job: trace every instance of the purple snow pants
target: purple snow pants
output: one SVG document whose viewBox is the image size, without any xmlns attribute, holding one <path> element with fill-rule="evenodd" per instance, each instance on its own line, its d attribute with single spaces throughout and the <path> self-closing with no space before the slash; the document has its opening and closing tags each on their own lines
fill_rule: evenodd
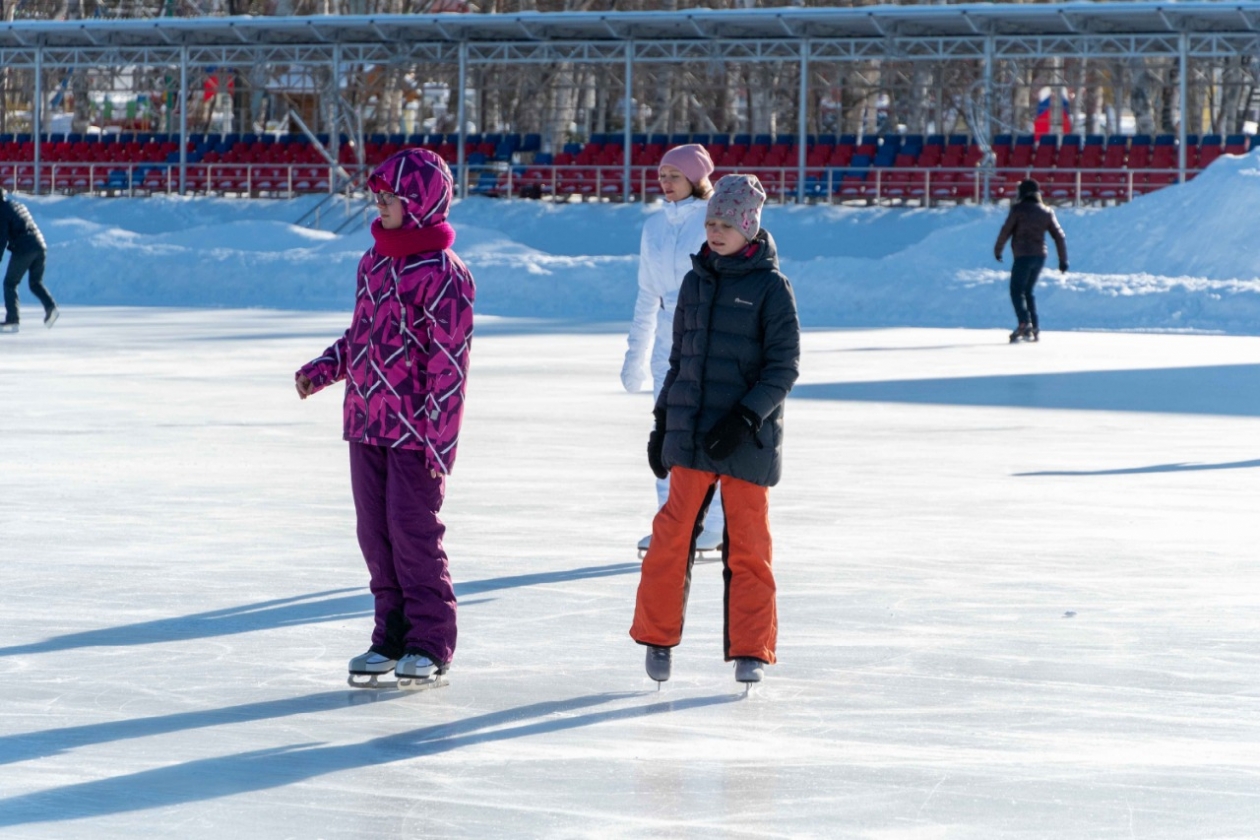
<svg viewBox="0 0 1260 840">
<path fill-rule="evenodd" d="M 423 452 L 350 443 L 351 482 L 357 517 L 357 535 L 370 575 L 370 589 L 375 598 L 375 624 L 371 648 L 396 659 L 408 650 L 420 650 L 437 663 L 450 663 L 456 643 L 456 600 L 442 543 L 445 527 L 438 516 L 444 498 L 445 476 L 431 477 Z"/>
</svg>

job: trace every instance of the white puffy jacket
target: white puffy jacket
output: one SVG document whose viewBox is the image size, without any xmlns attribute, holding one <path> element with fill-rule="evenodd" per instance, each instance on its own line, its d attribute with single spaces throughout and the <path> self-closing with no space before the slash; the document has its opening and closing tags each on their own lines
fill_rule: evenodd
<svg viewBox="0 0 1260 840">
<path fill-rule="evenodd" d="M 678 202 L 666 202 L 662 210 L 650 216 L 643 226 L 638 275 L 638 293 L 621 378 L 626 391 L 642 391 L 650 378 L 655 391 L 661 387 L 668 370 L 672 339 L 673 317 L 682 280 L 691 267 L 691 255 L 698 253 L 705 240 L 706 200 L 690 197 Z"/>
</svg>

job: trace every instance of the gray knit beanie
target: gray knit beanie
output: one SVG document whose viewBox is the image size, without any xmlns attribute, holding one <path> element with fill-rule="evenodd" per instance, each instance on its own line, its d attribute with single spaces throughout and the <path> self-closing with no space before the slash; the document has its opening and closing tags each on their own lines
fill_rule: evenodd
<svg viewBox="0 0 1260 840">
<path fill-rule="evenodd" d="M 756 175 L 726 175 L 718 181 L 708 202 L 706 221 L 710 219 L 719 219 L 739 229 L 746 239 L 753 241 L 760 229 L 761 210 L 766 198 L 766 193 Z"/>
</svg>

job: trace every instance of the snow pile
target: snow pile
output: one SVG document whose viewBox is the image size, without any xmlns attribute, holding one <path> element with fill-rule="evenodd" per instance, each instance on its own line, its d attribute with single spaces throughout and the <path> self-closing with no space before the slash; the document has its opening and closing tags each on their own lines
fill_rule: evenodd
<svg viewBox="0 0 1260 840">
<path fill-rule="evenodd" d="M 365 229 L 342 235 L 292 225 L 318 200 L 315 196 L 287 202 L 156 197 L 136 200 L 54 197 L 29 200 L 51 246 L 47 280 L 54 294 L 66 304 L 256 307 L 345 310 L 352 304 L 354 267 L 370 241 Z M 1181 329 L 1260 333 L 1260 249 L 1254 248 L 1254 219 L 1260 216 L 1260 151 L 1244 157 L 1222 157 L 1192 183 L 1159 191 L 1117 208 L 1059 211 L 1069 238 L 1071 273 L 1059 275 L 1052 255 L 1038 291 L 1046 328 Z M 973 207 L 930 209 L 770 206 L 762 219 L 778 242 L 785 271 L 797 290 L 803 321 L 810 326 L 994 326 L 1012 321 L 1005 288 L 1008 266 L 993 262 L 991 249 L 1006 209 Z M 452 216 L 459 238 L 455 248 L 474 270 L 479 286 L 479 310 L 485 313 L 583 320 L 626 320 L 635 295 L 638 241 L 643 220 L 660 205 L 561 204 L 471 199 L 455 206 Z M 327 229 L 344 219 L 344 207 L 322 219 Z"/>
</svg>

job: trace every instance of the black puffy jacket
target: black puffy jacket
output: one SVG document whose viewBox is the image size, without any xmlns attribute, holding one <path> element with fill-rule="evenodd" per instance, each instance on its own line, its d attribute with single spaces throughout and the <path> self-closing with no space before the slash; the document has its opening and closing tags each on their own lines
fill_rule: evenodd
<svg viewBox="0 0 1260 840">
<path fill-rule="evenodd" d="M 794 294 L 787 278 L 780 272 L 773 238 L 763 229 L 743 253 L 726 257 L 713 255 L 706 244 L 693 259 L 693 268 L 683 280 L 675 312 L 670 367 L 656 406 L 667 414 L 662 458 L 666 467 L 678 466 L 730 476 L 763 486 L 774 486 L 781 477 L 784 401 L 799 374 L 800 330 Z M 754 440 L 739 447 L 730 457 L 713 463 L 702 449 L 703 436 L 739 403 L 763 420 Z"/>
<path fill-rule="evenodd" d="M 4 191 L 0 189 L 0 256 L 6 246 L 13 254 L 18 255 L 38 251 L 46 251 L 46 244 L 41 232 L 25 206 L 20 202 L 6 195 Z"/>
</svg>

